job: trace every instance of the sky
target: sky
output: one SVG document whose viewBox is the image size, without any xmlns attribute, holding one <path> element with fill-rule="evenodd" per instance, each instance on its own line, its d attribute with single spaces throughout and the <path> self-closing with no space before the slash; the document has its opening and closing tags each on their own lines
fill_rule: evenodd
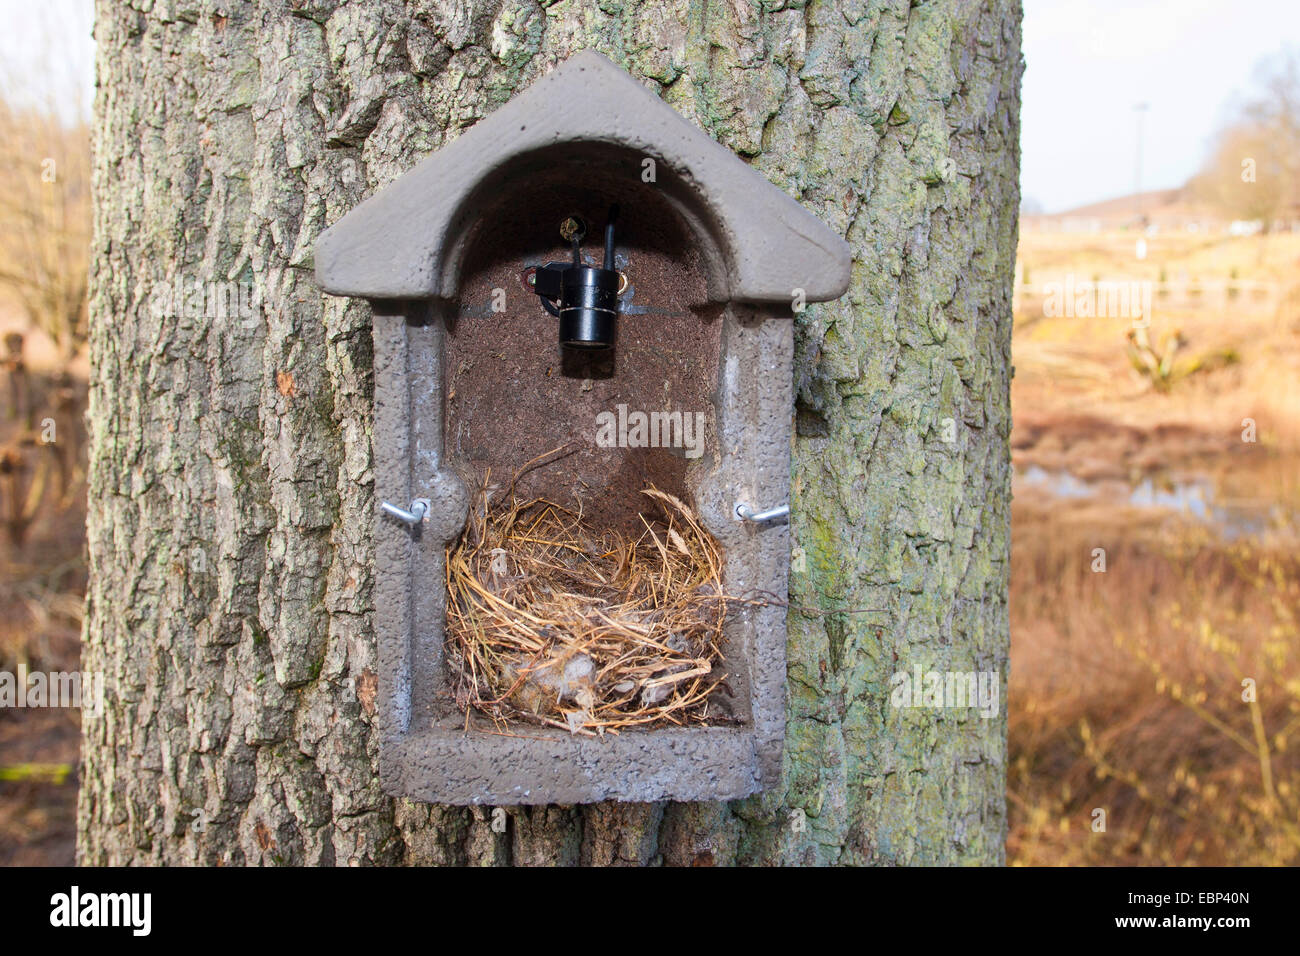
<svg viewBox="0 0 1300 956">
<path fill-rule="evenodd" d="M 1252 91 L 1259 62 L 1288 48 L 1300 50 L 1300 0 L 1025 0 L 1021 183 L 1024 201 L 1050 213 L 1136 191 L 1138 104 L 1145 103 L 1141 184 L 1144 190 L 1179 186 L 1205 161 L 1216 130 L 1233 117 L 1233 107 Z M 92 0 L 0 0 L 0 87 L 13 95 L 57 103 L 66 116 L 88 113 L 93 81 L 93 43 L 90 38 Z"/>
<path fill-rule="evenodd" d="M 1138 103 L 1149 104 L 1143 116 L 1142 190 L 1182 186 L 1206 159 L 1216 131 L 1234 115 L 1234 106 L 1253 90 L 1257 64 L 1287 47 L 1300 49 L 1300 0 L 1024 0 L 1023 47 L 1026 66 L 1022 90 L 1022 196 L 1051 213 L 1136 191 Z"/>
<path fill-rule="evenodd" d="M 93 0 L 0 0 L 0 88 L 14 105 L 53 105 L 65 119 L 89 118 L 92 98 L 94 44 L 91 35 L 93 16 Z"/>
</svg>

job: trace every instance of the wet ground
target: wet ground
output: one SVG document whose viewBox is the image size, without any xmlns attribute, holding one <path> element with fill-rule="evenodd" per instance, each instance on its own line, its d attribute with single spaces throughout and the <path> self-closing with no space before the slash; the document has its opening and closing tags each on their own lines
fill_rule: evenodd
<svg viewBox="0 0 1300 956">
<path fill-rule="evenodd" d="M 1050 471 L 1038 465 L 1029 465 L 1014 471 L 1012 493 L 1018 496 L 1040 493 L 1066 502 L 1087 500 L 1116 508 L 1130 508 L 1204 525 L 1229 542 L 1245 536 L 1294 533 L 1293 514 L 1280 503 L 1259 497 L 1251 498 L 1230 497 L 1214 479 L 1205 475 L 1166 473 L 1143 475 L 1134 482 L 1116 479 L 1083 479 L 1065 469 Z"/>
</svg>

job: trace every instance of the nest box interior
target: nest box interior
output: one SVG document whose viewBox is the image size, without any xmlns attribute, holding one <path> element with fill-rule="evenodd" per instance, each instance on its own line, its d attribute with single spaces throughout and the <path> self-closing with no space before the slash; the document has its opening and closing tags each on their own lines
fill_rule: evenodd
<svg viewBox="0 0 1300 956">
<path fill-rule="evenodd" d="M 640 529 L 641 490 L 651 485 L 690 501 L 694 497 L 688 473 L 716 465 L 716 396 L 723 306 L 709 299 L 707 266 L 721 257 L 712 238 L 695 235 L 657 183 L 642 182 L 639 155 L 611 145 L 590 143 L 544 149 L 505 168 L 470 199 L 468 206 L 476 211 L 462 250 L 458 306 L 448 312 L 445 367 L 447 380 L 446 451 L 449 463 L 469 481 L 489 471 L 500 480 L 551 450 L 565 448 L 562 458 L 521 477 L 519 493 L 580 506 L 593 521 L 631 533 Z M 585 224 L 584 259 L 600 259 L 600 228 L 613 204 L 619 205 L 616 265 L 627 281 L 621 300 L 615 348 L 597 353 L 558 348 L 556 319 L 544 309 L 528 284 L 534 269 L 567 258 L 572 251 L 560 234 L 561 223 L 574 218 Z M 602 447 L 596 440 L 598 415 L 616 414 L 620 404 L 629 410 L 703 415 L 701 435 L 692 430 L 690 446 L 660 447 L 659 436 L 645 447 Z"/>
</svg>

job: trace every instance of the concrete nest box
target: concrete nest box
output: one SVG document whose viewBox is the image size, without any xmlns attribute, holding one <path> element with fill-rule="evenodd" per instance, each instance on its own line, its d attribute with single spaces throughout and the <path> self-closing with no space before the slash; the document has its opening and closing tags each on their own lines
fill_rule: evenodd
<svg viewBox="0 0 1300 956">
<path fill-rule="evenodd" d="M 778 782 L 784 731 L 785 613 L 791 542 L 779 508 L 788 502 L 793 409 L 793 314 L 803 303 L 835 299 L 848 287 L 851 253 L 841 238 L 603 56 L 588 51 L 575 56 L 344 217 L 318 239 L 316 275 L 325 292 L 369 299 L 375 316 L 375 613 L 380 663 L 381 781 L 387 792 L 429 802 L 460 804 L 579 803 L 606 800 L 723 800 L 748 796 Z M 526 493 L 570 504 L 606 527 L 635 529 L 648 485 L 690 501 L 724 552 L 726 594 L 766 600 L 731 610 L 725 629 L 726 720 L 722 725 L 636 729 L 592 737 L 530 724 L 503 736 L 490 722 L 471 720 L 456 706 L 445 659 L 445 549 L 465 528 L 473 481 L 486 474 L 505 482 L 523 465 L 560 446 L 566 454 L 519 479 Z M 605 342 L 576 343 L 564 329 L 574 315 L 602 326 Z M 627 428 L 640 415 L 665 427 Z M 601 232 L 617 208 L 607 243 Z"/>
</svg>

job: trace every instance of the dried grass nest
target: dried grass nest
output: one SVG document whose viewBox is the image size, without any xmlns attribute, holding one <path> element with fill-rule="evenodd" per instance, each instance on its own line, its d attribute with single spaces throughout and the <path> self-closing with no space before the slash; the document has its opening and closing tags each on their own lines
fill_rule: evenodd
<svg viewBox="0 0 1300 956">
<path fill-rule="evenodd" d="M 544 498 L 518 501 L 513 489 L 489 489 L 485 478 L 464 534 L 447 548 L 447 658 L 453 671 L 457 706 L 469 717 L 471 710 L 488 716 L 502 729 L 515 719 L 589 735 L 636 727 L 726 723 L 728 711 L 710 696 L 724 684 L 721 647 L 728 606 L 723 590 L 721 550 L 690 507 L 674 496 L 651 487 L 642 492 L 657 514 L 640 516 L 645 531 L 638 537 L 593 529 L 583 515 Z"/>
</svg>

